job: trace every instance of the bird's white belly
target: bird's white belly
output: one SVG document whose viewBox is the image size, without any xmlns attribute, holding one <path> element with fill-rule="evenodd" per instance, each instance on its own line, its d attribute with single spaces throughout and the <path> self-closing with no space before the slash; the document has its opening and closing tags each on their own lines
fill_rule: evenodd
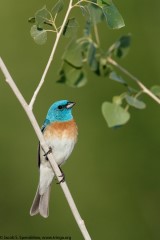
<svg viewBox="0 0 160 240">
<path fill-rule="evenodd" d="M 47 142 L 48 146 L 52 148 L 52 153 L 58 165 L 60 165 L 64 163 L 70 155 L 74 147 L 75 143 L 75 139 L 73 138 L 64 137 L 60 137 L 54 136 L 53 138 L 47 139 L 46 144 Z"/>
</svg>

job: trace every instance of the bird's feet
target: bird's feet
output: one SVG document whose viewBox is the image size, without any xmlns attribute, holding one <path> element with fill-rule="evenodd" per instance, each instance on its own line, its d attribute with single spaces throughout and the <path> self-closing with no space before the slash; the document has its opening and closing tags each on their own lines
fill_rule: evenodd
<svg viewBox="0 0 160 240">
<path fill-rule="evenodd" d="M 47 159 L 45 160 L 48 160 L 48 156 L 47 158 L 48 154 L 52 153 L 52 148 L 50 146 L 49 149 L 43 156 Z"/>
<path fill-rule="evenodd" d="M 59 184 L 63 182 L 65 182 L 65 175 L 60 166 L 59 167 L 59 168 L 62 174 L 58 177 L 62 177 L 62 179 L 58 182 L 56 183 Z"/>
</svg>

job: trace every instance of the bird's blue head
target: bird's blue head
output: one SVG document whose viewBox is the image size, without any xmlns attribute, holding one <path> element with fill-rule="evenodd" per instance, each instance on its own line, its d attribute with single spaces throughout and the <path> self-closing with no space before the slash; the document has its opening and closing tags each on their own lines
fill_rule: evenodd
<svg viewBox="0 0 160 240">
<path fill-rule="evenodd" d="M 75 104 L 76 103 L 66 100 L 62 100 L 58 101 L 52 104 L 48 111 L 45 122 L 44 121 L 44 126 L 45 126 L 52 122 L 58 121 L 63 122 L 68 121 L 73 119 L 72 112 L 72 108 Z"/>
</svg>

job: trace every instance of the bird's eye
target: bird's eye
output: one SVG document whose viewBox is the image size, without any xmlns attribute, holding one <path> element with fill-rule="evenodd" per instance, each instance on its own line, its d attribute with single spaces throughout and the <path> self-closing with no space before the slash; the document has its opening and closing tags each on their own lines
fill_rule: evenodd
<svg viewBox="0 0 160 240">
<path fill-rule="evenodd" d="M 60 105 L 59 104 L 58 109 L 62 109 L 63 107 L 64 106 Z"/>
</svg>

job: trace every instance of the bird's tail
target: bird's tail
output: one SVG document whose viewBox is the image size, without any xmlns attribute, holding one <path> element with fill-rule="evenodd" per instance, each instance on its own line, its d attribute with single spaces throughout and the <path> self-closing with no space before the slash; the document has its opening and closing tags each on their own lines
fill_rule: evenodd
<svg viewBox="0 0 160 240">
<path fill-rule="evenodd" d="M 50 191 L 51 185 L 49 185 L 49 186 L 43 195 L 40 195 L 39 190 L 39 186 L 38 186 L 36 194 L 31 207 L 30 211 L 30 215 L 33 216 L 39 213 L 39 214 L 45 218 L 47 218 L 49 215 L 49 205 Z"/>
</svg>

